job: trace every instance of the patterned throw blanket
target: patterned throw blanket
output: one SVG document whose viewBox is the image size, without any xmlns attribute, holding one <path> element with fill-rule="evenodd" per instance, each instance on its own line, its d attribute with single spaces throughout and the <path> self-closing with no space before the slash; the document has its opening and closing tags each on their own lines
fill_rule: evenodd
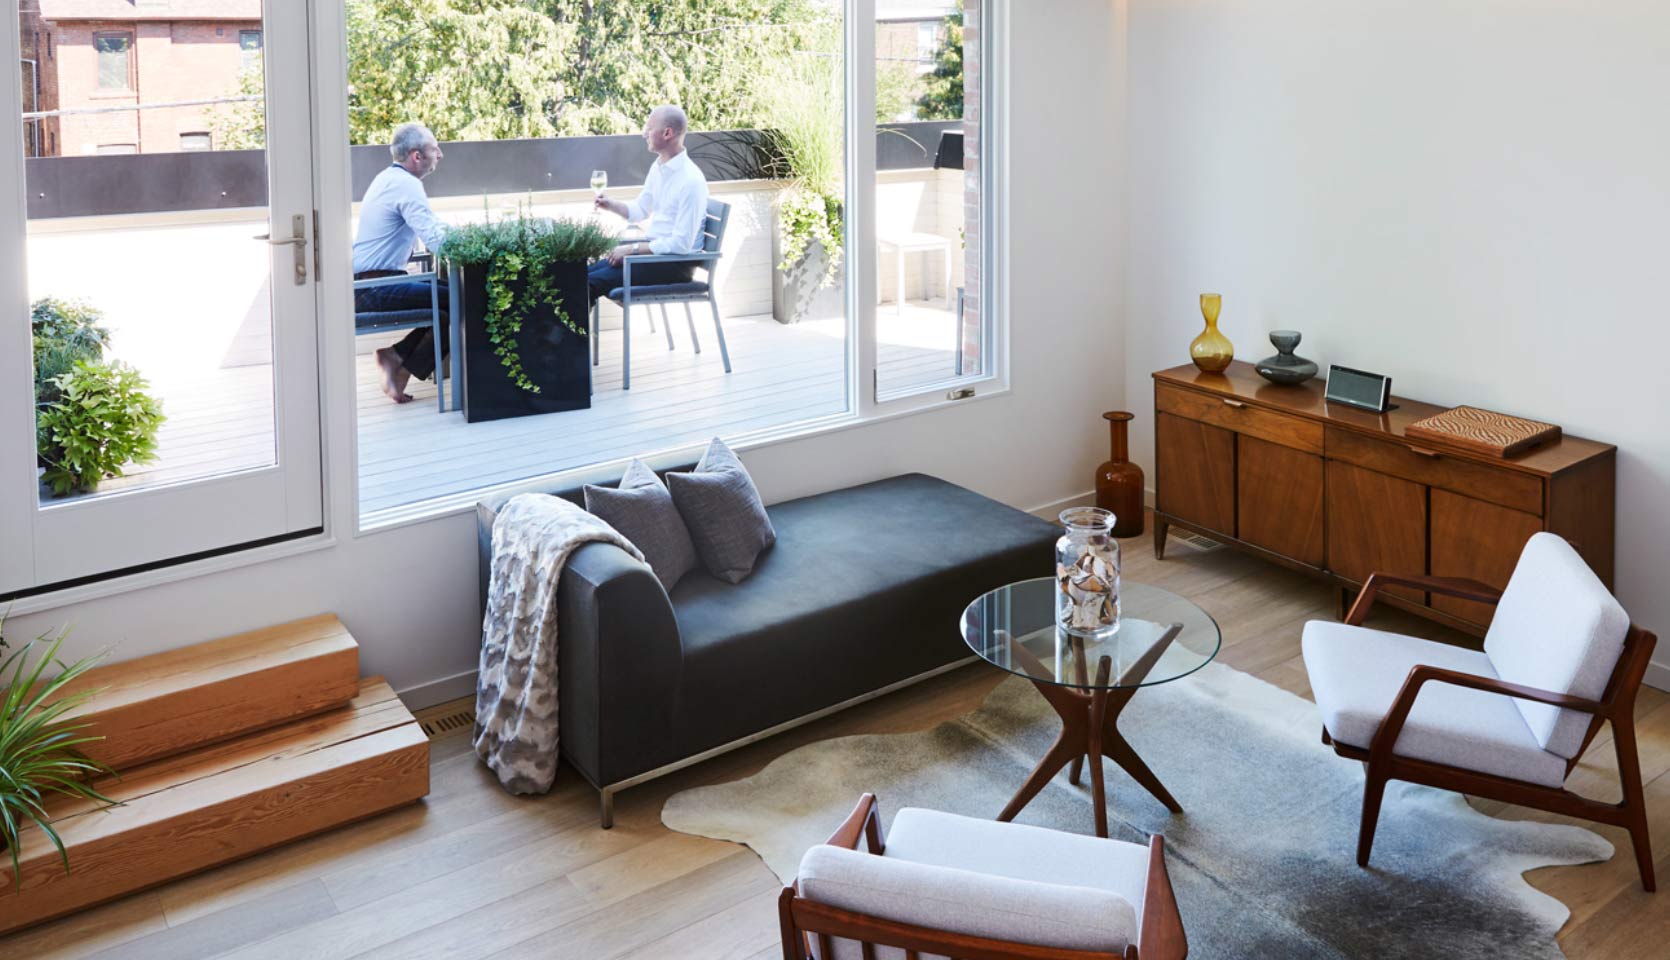
<svg viewBox="0 0 1670 960">
<path fill-rule="evenodd" d="M 607 523 L 562 498 L 541 494 L 524 494 L 511 499 L 498 515 L 493 528 L 491 569 L 478 678 L 474 748 L 511 794 L 544 793 L 552 786 L 558 757 L 557 584 L 565 563 L 574 551 L 588 542 L 611 542 L 642 561 L 642 553 Z"/>
</svg>

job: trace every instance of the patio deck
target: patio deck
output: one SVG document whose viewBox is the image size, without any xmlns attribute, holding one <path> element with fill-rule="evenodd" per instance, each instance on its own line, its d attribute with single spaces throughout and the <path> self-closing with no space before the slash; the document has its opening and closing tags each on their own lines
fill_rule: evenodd
<svg viewBox="0 0 1670 960">
<path fill-rule="evenodd" d="M 725 375 L 710 318 L 696 317 L 702 353 L 693 353 L 682 310 L 670 310 L 676 349 L 668 351 L 664 334 L 641 321 L 633 323 L 633 389 L 621 391 L 621 330 L 605 326 L 600 335 L 601 364 L 593 368 L 594 400 L 591 409 L 470 424 L 460 412 L 437 413 L 433 383 L 414 381 L 409 388 L 414 402 L 395 405 L 384 396 L 371 349 L 395 337 L 364 337 L 356 361 L 360 514 L 362 524 L 392 519 L 410 505 L 581 466 L 659 452 L 721 435 L 731 439 L 796 422 L 842 413 L 847 409 L 845 321 L 779 324 L 768 315 L 727 318 L 724 324 L 734 372 Z M 159 460 L 99 487 L 105 493 L 263 466 L 273 461 L 270 365 L 221 368 L 211 374 L 154 383 L 169 418 L 159 437 Z M 884 391 L 905 390 L 952 377 L 956 340 L 950 313 L 940 301 L 916 302 L 896 316 L 890 305 L 878 314 L 878 374 Z"/>
</svg>

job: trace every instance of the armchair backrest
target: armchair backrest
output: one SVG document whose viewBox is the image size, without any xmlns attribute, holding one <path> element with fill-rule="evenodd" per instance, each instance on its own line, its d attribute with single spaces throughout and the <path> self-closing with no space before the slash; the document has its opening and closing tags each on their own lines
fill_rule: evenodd
<svg viewBox="0 0 1670 960">
<path fill-rule="evenodd" d="M 1137 938 L 1138 924 L 1133 904 L 1110 891 L 1008 878 L 886 857 L 822 844 L 809 850 L 802 861 L 797 879 L 799 895 L 812 903 L 929 932 L 983 939 L 988 949 L 1007 943 L 1059 949 L 1067 956 L 1120 957 Z M 817 960 L 904 960 L 905 950 L 883 944 L 868 952 L 854 939 L 819 936 L 812 942 Z M 945 949 L 968 944 L 948 940 Z"/>
<path fill-rule="evenodd" d="M 732 205 L 726 202 L 710 198 L 707 202 L 707 208 L 703 231 L 703 251 L 709 253 L 719 253 L 721 248 Z"/>
<path fill-rule="evenodd" d="M 1631 621 L 1624 610 L 1579 555 L 1563 538 L 1541 531 L 1528 540 L 1498 606 L 1483 646 L 1501 680 L 1596 701 L 1603 696 L 1620 658 Z M 1541 746 L 1569 760 L 1583 748 L 1593 715 L 1518 699 L 1514 701 Z"/>
</svg>

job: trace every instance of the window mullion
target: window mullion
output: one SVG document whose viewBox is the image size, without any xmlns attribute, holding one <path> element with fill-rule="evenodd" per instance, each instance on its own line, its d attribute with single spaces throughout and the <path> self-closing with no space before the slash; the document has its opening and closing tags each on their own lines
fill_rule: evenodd
<svg viewBox="0 0 1670 960">
<path fill-rule="evenodd" d="M 846 45 L 846 162 L 845 259 L 848 281 L 847 302 L 856 377 L 854 386 L 855 410 L 862 417 L 876 412 L 875 375 L 877 358 L 876 307 L 878 293 L 875 216 L 876 150 L 876 55 L 875 0 L 849 0 L 845 21 Z"/>
</svg>

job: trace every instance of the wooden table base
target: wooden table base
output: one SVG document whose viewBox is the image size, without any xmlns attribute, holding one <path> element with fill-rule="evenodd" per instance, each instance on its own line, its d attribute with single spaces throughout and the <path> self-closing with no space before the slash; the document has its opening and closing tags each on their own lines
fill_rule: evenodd
<svg viewBox="0 0 1670 960">
<path fill-rule="evenodd" d="M 1077 683 L 1088 690 L 1033 679 L 1035 687 L 1062 719 L 1062 732 L 997 819 L 1010 822 L 1064 766 L 1072 765 L 1068 781 L 1077 786 L 1082 762 L 1088 757 L 1097 837 L 1108 837 L 1102 756 L 1112 760 L 1173 813 L 1182 813 L 1181 807 L 1117 729 L 1117 719 L 1159 657 L 1182 627 L 1177 623 L 1120 678 L 1120 685 L 1109 690 L 1110 657 L 1100 658 L 1095 685 L 1087 684 L 1081 667 Z M 1022 661 L 1036 661 L 1017 641 L 1011 644 Z M 1083 664 L 1082 645 L 1078 663 Z"/>
</svg>

